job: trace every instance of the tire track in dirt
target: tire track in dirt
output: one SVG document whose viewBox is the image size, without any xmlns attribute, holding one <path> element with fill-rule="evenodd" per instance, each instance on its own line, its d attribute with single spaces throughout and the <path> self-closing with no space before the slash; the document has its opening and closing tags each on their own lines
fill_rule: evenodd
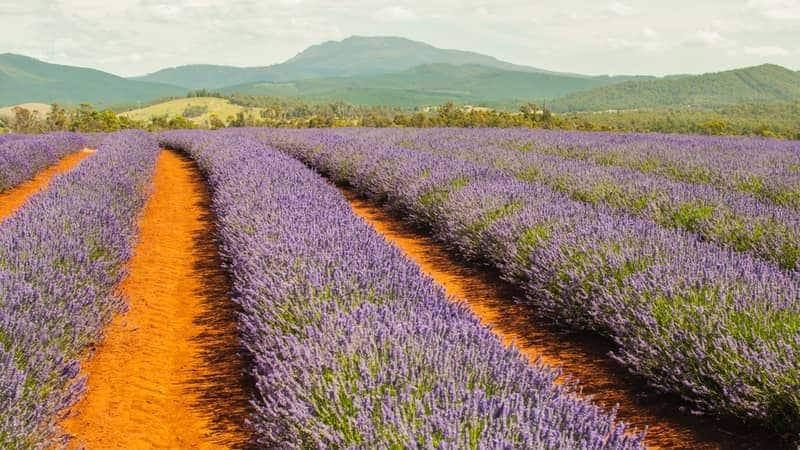
<svg viewBox="0 0 800 450">
<path fill-rule="evenodd" d="M 361 198 L 355 192 L 340 187 L 356 215 L 361 217 L 386 239 L 398 247 L 452 296 L 465 301 L 469 308 L 483 323 L 491 326 L 494 333 L 508 346 L 512 342 L 532 361 L 539 357 L 548 364 L 562 368 L 564 376 L 579 380 L 583 395 L 590 396 L 599 404 L 609 407 L 619 405 L 618 418 L 641 430 L 647 427 L 647 444 L 649 448 L 690 449 L 772 449 L 781 448 L 774 437 L 761 430 L 750 430 L 738 424 L 718 422 L 712 419 L 681 414 L 679 410 L 682 405 L 674 399 L 657 394 L 608 358 L 611 344 L 591 335 L 560 332 L 534 315 L 530 307 L 512 302 L 519 292 L 487 270 L 479 270 L 452 257 L 445 247 L 419 232 L 374 202 Z"/>
<path fill-rule="evenodd" d="M 229 286 L 213 238 L 215 232 L 208 193 L 197 167 L 189 158 L 170 150 L 163 150 L 157 161 L 154 178 L 154 189 L 139 221 L 139 239 L 120 290 L 128 299 L 129 311 L 114 318 L 95 354 L 84 366 L 83 371 L 88 377 L 87 393 L 62 424 L 66 432 L 74 436 L 72 447 L 92 449 L 188 448 L 197 449 L 244 447 L 250 439 L 244 421 L 248 414 L 248 395 L 236 332 L 235 306 L 228 296 Z"/>
<path fill-rule="evenodd" d="M 32 196 L 38 192 L 46 188 L 55 176 L 69 171 L 84 159 L 94 152 L 94 150 L 84 149 L 66 156 L 57 163 L 41 171 L 33 178 L 15 187 L 4 192 L 0 193 L 0 222 L 15 212 Z"/>
</svg>

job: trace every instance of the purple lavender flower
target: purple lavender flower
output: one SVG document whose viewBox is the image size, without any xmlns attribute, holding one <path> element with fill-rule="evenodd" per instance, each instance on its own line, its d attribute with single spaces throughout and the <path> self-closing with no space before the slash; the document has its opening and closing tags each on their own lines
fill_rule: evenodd
<svg viewBox="0 0 800 450">
<path fill-rule="evenodd" d="M 0 192 L 7 190 L 33 177 L 36 173 L 57 162 L 61 158 L 84 147 L 86 142 L 81 136 L 73 133 L 52 133 L 41 135 L 29 135 L 13 134 L 0 136 Z"/>
</svg>

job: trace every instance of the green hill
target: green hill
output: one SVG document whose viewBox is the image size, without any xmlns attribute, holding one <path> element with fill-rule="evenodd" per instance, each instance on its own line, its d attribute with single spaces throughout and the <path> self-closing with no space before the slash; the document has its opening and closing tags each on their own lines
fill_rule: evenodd
<svg viewBox="0 0 800 450">
<path fill-rule="evenodd" d="M 339 41 L 331 41 L 312 46 L 283 63 L 264 67 L 237 67 L 210 65 L 189 65 L 161 70 L 135 79 L 172 84 L 194 89 L 219 89 L 227 86 L 261 82 L 279 82 L 328 77 L 345 77 L 373 75 L 404 71 L 417 66 L 438 63 L 457 65 L 477 65 L 506 70 L 525 72 L 552 73 L 545 70 L 503 62 L 493 57 L 468 51 L 441 49 L 425 43 L 397 37 L 363 37 L 355 36 Z"/>
<path fill-rule="evenodd" d="M 146 101 L 168 96 L 185 95 L 186 89 L 164 84 L 130 80 L 97 70 L 46 63 L 30 57 L 6 53 L 0 55 L 0 106 L 13 105 L 26 102 L 59 103 L 71 105 L 87 102 L 104 107 Z"/>
<path fill-rule="evenodd" d="M 145 107 L 121 113 L 120 115 L 139 121 L 146 121 L 152 117 L 163 116 L 171 117 L 184 116 L 187 111 L 191 108 L 200 108 L 197 114 L 186 118 L 197 124 L 203 124 L 207 122 L 213 114 L 224 120 L 240 112 L 257 111 L 251 108 L 247 108 L 230 103 L 227 99 L 208 97 L 193 97 L 191 98 L 183 98 L 170 100 Z"/>
<path fill-rule="evenodd" d="M 800 98 L 800 73 L 776 65 L 767 64 L 758 66 L 702 75 L 664 78 L 665 79 L 631 81 L 570 94 L 551 103 L 551 107 L 557 111 L 590 111 L 692 106 L 690 107 L 715 107 L 743 103 L 792 101 Z"/>
<path fill-rule="evenodd" d="M 473 64 L 459 66 L 439 63 L 418 66 L 401 72 L 371 76 L 326 78 L 281 82 L 258 82 L 223 88 L 224 92 L 237 92 L 251 95 L 296 97 L 311 101 L 343 101 L 356 104 L 399 106 L 407 107 L 437 104 L 450 100 L 463 103 L 479 103 L 511 105 L 520 101 L 538 101 L 562 96 L 569 93 L 618 82 L 619 78 L 603 77 L 588 77 L 501 69 Z"/>
</svg>

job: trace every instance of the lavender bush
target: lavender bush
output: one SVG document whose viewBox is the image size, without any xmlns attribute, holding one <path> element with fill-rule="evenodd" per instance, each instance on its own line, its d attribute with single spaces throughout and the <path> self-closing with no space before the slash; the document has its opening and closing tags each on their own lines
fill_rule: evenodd
<svg viewBox="0 0 800 450">
<path fill-rule="evenodd" d="M 301 159 L 336 180 L 346 182 L 362 194 L 387 202 L 390 206 L 433 231 L 436 237 L 466 255 L 492 265 L 526 292 L 526 299 L 541 312 L 569 326 L 597 331 L 613 338 L 619 347 L 613 357 L 660 390 L 678 393 L 700 412 L 727 414 L 764 424 L 796 438 L 800 437 L 800 296 L 797 273 L 783 271 L 772 264 L 701 241 L 690 234 L 657 226 L 654 222 L 576 201 L 540 182 L 522 182 L 500 170 L 483 165 L 379 143 L 376 139 L 345 136 L 329 131 L 254 130 L 250 132 Z"/>
<path fill-rule="evenodd" d="M 84 140 L 86 144 L 86 147 L 95 149 L 100 147 L 104 143 L 107 138 L 115 136 L 113 133 L 97 132 L 85 133 L 80 133 L 80 135 Z"/>
<path fill-rule="evenodd" d="M 517 148 L 590 161 L 603 165 L 625 167 L 662 176 L 678 181 L 707 184 L 728 190 L 740 191 L 783 206 L 800 208 L 800 142 L 752 137 L 719 137 L 688 135 L 593 133 L 544 131 L 525 135 L 508 143 Z"/>
<path fill-rule="evenodd" d="M 240 303 L 242 338 L 251 356 L 256 387 L 251 422 L 260 445 L 271 448 L 605 448 L 642 448 L 642 436 L 626 434 L 625 426 L 587 401 L 577 399 L 573 385 L 554 385 L 558 373 L 537 363 L 532 365 L 516 350 L 506 348 L 463 307 L 448 300 L 442 290 L 352 212 L 341 194 L 297 161 L 257 142 L 247 131 L 177 132 L 163 135 L 164 144 L 188 151 L 198 162 L 213 189 L 213 207 L 218 221 L 222 252 L 229 263 L 236 299 Z"/>
<path fill-rule="evenodd" d="M 399 142 L 405 147 L 422 150 L 457 159 L 472 161 L 501 169 L 507 173 L 525 181 L 541 182 L 578 200 L 590 203 L 599 203 L 653 220 L 662 226 L 684 229 L 698 234 L 704 239 L 720 243 L 738 251 L 749 251 L 786 269 L 798 270 L 800 261 L 800 211 L 760 200 L 749 194 L 717 188 L 707 184 L 699 184 L 671 180 L 662 176 L 638 171 L 630 168 L 605 165 L 557 156 L 544 151 L 520 151 L 528 148 L 531 137 L 517 130 L 499 132 L 495 130 L 442 130 L 363 132 L 370 138 Z M 590 144 L 583 135 L 573 133 L 563 137 L 559 148 Z M 552 135 L 539 148 L 549 149 L 548 145 L 555 145 Z M 363 134 L 355 129 L 344 132 L 357 136 Z M 610 139 L 600 140 L 604 149 Z M 638 141 L 642 146 L 645 141 L 641 137 Z"/>
<path fill-rule="evenodd" d="M 29 135 L 22 134 L 16 133 L 8 133 L 4 134 L 0 134 L 0 145 L 4 144 L 3 143 L 25 138 L 29 136 Z"/>
<path fill-rule="evenodd" d="M 156 142 L 149 134 L 141 132 L 121 132 L 112 136 L 89 158 L 72 171 L 54 178 L 48 189 L 34 196 L 15 214 L 0 224 L 0 449 L 47 448 L 59 436 L 54 424 L 56 414 L 74 402 L 83 390 L 83 380 L 77 378 L 79 363 L 87 345 L 97 339 L 103 327 L 124 302 L 111 291 L 124 275 L 123 264 L 129 259 L 136 228 L 137 215 L 145 201 L 158 149 Z M 75 141 L 75 137 L 67 137 L 67 142 Z"/>
<path fill-rule="evenodd" d="M 41 135 L 9 135 L 13 137 L 0 141 L 0 193 L 33 177 L 36 173 L 53 164 L 63 157 L 84 147 L 86 142 L 82 136 L 72 133 L 52 133 Z"/>
<path fill-rule="evenodd" d="M 374 130 L 374 135 L 386 138 L 396 138 L 395 144 L 411 143 L 421 137 L 426 140 L 431 139 L 447 145 L 460 144 L 473 145 L 476 138 L 486 144 L 593 162 L 599 165 L 625 167 L 683 182 L 713 185 L 722 189 L 747 193 L 782 206 L 800 208 L 800 141 L 786 141 L 754 137 L 720 137 L 695 135 L 585 132 L 550 130 L 504 129 L 482 130 L 472 133 L 457 129 L 439 129 L 425 130 L 403 129 L 385 130 Z M 359 130 L 358 134 L 369 134 L 372 132 Z"/>
</svg>

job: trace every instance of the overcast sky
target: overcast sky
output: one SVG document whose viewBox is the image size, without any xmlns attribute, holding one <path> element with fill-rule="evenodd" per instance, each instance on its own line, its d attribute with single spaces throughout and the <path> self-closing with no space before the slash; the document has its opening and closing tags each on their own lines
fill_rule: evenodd
<svg viewBox="0 0 800 450">
<path fill-rule="evenodd" d="M 508 61 L 553 70 L 595 74 L 635 73 L 640 74 L 697 73 L 771 62 L 800 70 L 800 0 L 637 0 L 481 1 L 429 0 L 425 1 L 214 0 L 0 0 L 0 52 L 20 53 L 57 63 L 94 67 L 124 76 L 144 74 L 160 68 L 192 63 L 206 63 L 248 66 L 268 65 L 286 60 L 310 45 L 355 35 L 395 35 L 426 42 L 439 47 L 463 49 L 489 54 Z"/>
</svg>

